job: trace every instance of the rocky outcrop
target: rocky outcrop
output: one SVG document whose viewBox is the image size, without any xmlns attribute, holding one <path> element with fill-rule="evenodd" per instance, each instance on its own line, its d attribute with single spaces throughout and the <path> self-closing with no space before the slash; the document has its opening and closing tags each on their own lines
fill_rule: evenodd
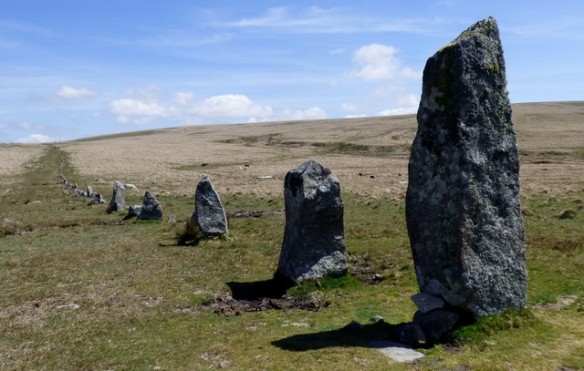
<svg viewBox="0 0 584 371">
<path fill-rule="evenodd" d="M 448 306 L 471 313 L 476 317 L 521 308 L 525 305 L 527 276 L 525 262 L 524 231 L 520 209 L 520 193 L 518 152 L 511 117 L 511 108 L 506 88 L 505 66 L 498 28 L 495 19 L 489 18 L 471 27 L 429 59 L 424 69 L 422 97 L 417 115 L 418 129 L 412 148 L 409 164 L 409 180 L 406 201 L 406 218 L 420 291 L 444 300 Z"/>
<path fill-rule="evenodd" d="M 280 256 L 277 274 L 282 275 L 297 283 L 310 279 L 315 279 L 327 276 L 345 274 L 347 270 L 343 221 L 344 204 L 340 195 L 340 182 L 331 172 L 316 161 L 311 160 L 302 164 L 286 174 L 284 185 L 285 209 L 286 220 L 285 233 Z"/>
</svg>

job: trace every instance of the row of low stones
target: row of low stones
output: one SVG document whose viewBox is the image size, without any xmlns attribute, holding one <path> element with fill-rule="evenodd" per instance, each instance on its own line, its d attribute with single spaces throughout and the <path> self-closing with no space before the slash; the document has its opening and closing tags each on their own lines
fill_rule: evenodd
<svg viewBox="0 0 584 371">
<path fill-rule="evenodd" d="M 398 340 L 416 346 L 427 345 L 442 339 L 463 320 L 520 309 L 525 305 L 527 277 L 525 262 L 524 233 L 519 201 L 519 162 L 506 87 L 504 58 L 495 19 L 489 18 L 471 27 L 429 59 L 424 70 L 422 96 L 417 116 L 418 130 L 413 144 L 409 165 L 409 179 L 406 200 L 406 220 L 420 292 L 412 297 L 418 308 L 412 322 L 402 325 L 398 332 Z M 326 168 L 314 161 L 308 161 L 288 173 L 284 183 L 286 225 L 277 274 L 297 283 L 326 276 L 346 274 L 347 269 L 343 223 L 343 203 L 338 179 Z M 208 178 L 204 176 L 197 188 L 194 215 L 188 223 L 189 233 L 207 235 L 227 234 L 227 222 L 222 205 Z M 133 211 L 139 216 L 151 207 L 152 198 L 147 192 L 143 206 Z M 114 186 L 114 196 L 108 209 L 118 207 L 113 204 L 122 188 Z"/>
</svg>

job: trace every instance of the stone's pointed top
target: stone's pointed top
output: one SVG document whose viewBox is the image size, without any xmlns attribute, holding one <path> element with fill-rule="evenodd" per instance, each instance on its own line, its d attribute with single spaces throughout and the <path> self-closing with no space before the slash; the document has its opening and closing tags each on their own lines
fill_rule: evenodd
<svg viewBox="0 0 584 371">
<path fill-rule="evenodd" d="M 490 37 L 494 36 L 498 37 L 499 33 L 498 26 L 496 21 L 493 17 L 489 17 L 476 23 L 470 27 L 454 40 L 457 41 L 478 35 L 484 35 Z"/>
<path fill-rule="evenodd" d="M 203 173 L 200 176 L 200 181 L 204 181 L 209 180 L 209 176 L 207 174 Z"/>
</svg>

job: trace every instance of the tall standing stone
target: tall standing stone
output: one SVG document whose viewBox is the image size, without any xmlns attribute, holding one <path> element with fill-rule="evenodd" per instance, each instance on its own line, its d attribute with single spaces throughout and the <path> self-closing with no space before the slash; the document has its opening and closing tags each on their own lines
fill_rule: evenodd
<svg viewBox="0 0 584 371">
<path fill-rule="evenodd" d="M 207 175 L 202 175 L 201 179 L 197 185 L 195 193 L 195 210 L 191 217 L 187 223 L 187 233 L 192 236 L 201 238 L 222 236 L 228 234 L 228 224 L 224 208 L 219 197 Z"/>
<path fill-rule="evenodd" d="M 284 185 L 285 209 L 286 218 L 285 233 L 278 268 L 278 274 L 282 275 L 297 283 L 310 279 L 345 274 L 347 270 L 345 248 L 343 218 L 344 206 L 340 193 L 340 182 L 331 172 L 316 161 L 310 160 L 286 174 Z"/>
<path fill-rule="evenodd" d="M 526 301 L 527 273 L 525 263 L 524 230 L 520 210 L 520 193 L 518 152 L 511 117 L 511 108 L 506 87 L 504 58 L 497 25 L 492 17 L 475 24 L 429 59 L 424 68 L 422 97 L 417 115 L 418 129 L 412 148 L 409 164 L 409 183 L 406 200 L 406 219 L 420 292 L 443 298 L 449 305 L 471 313 L 476 317 L 522 308 Z"/>
<path fill-rule="evenodd" d="M 120 211 L 124 211 L 126 207 L 125 196 L 125 188 L 123 184 L 117 181 L 115 181 L 113 185 L 113 190 L 112 197 L 105 212 L 110 213 Z"/>
</svg>

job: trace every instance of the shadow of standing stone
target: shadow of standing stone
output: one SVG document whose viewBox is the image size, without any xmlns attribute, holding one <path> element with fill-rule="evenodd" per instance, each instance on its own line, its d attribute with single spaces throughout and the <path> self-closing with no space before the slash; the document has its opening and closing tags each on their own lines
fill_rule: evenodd
<svg viewBox="0 0 584 371">
<path fill-rule="evenodd" d="M 284 185 L 285 209 L 286 219 L 285 232 L 277 272 L 298 284 L 305 280 L 314 279 L 335 275 L 344 275 L 347 271 L 343 219 L 344 206 L 340 193 L 340 183 L 330 170 L 313 160 L 309 160 L 286 174 Z"/>
<path fill-rule="evenodd" d="M 518 310 L 525 306 L 527 277 L 525 261 L 524 230 L 520 208 L 519 160 L 506 84 L 504 58 L 497 25 L 492 17 L 475 24 L 429 59 L 424 69 L 422 97 L 417 115 L 418 129 L 412 148 L 409 164 L 409 180 L 406 201 L 406 219 L 420 291 L 444 300 L 448 306 L 463 312 L 470 312 L 476 318 L 486 315 L 497 314 L 510 309 Z"/>
</svg>

